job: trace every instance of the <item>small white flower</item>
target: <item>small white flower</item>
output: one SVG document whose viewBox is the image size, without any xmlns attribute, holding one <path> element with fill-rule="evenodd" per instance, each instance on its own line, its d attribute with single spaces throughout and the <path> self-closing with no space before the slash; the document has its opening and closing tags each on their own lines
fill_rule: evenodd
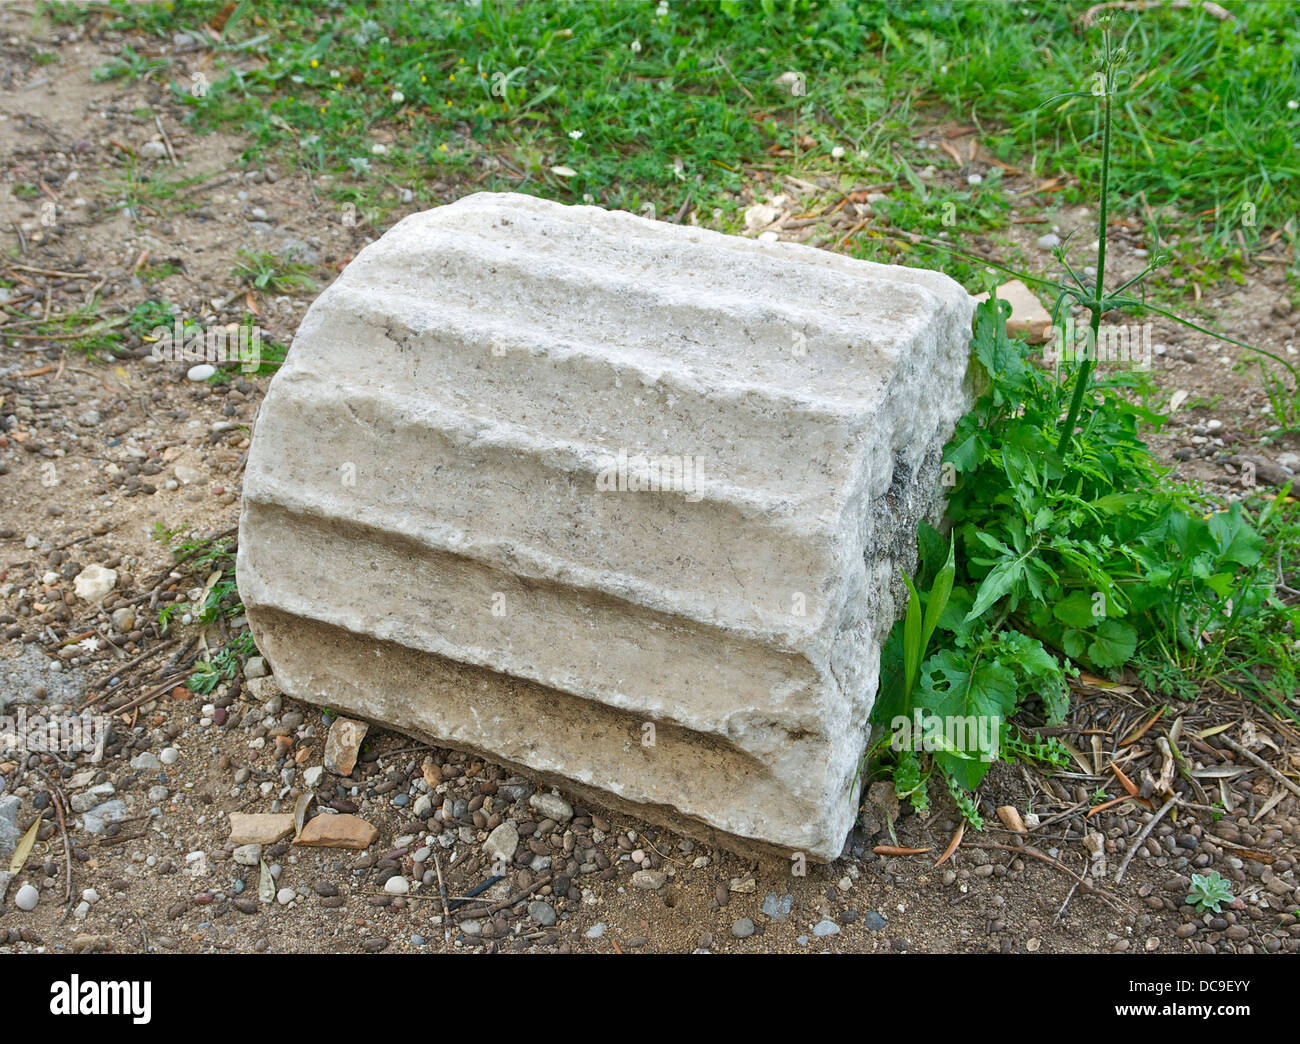
<svg viewBox="0 0 1300 1044">
<path fill-rule="evenodd" d="M 630 45 L 631 52 L 639 54 L 642 50 L 642 46 L 640 40 L 633 40 Z"/>
<path fill-rule="evenodd" d="M 391 102 L 394 104 L 402 104 L 405 100 L 404 94 L 399 90 L 394 90 L 391 95 Z"/>
<path fill-rule="evenodd" d="M 834 159 L 841 159 L 845 154 L 845 149 L 841 146 L 836 145 L 831 149 L 831 157 Z"/>
<path fill-rule="evenodd" d="M 387 154 L 388 150 L 387 146 L 383 144 L 377 143 L 371 146 L 371 153 L 376 156 L 382 156 Z"/>
<path fill-rule="evenodd" d="M 568 136 L 573 140 L 579 140 L 583 135 L 583 131 L 578 129 L 568 131 Z"/>
<path fill-rule="evenodd" d="M 595 202 L 594 196 L 589 193 L 584 193 L 582 198 L 584 203 L 589 205 Z"/>
<path fill-rule="evenodd" d="M 656 10 L 657 17 L 662 18 L 667 16 L 669 8 L 667 0 L 660 0 Z"/>
<path fill-rule="evenodd" d="M 1300 100 L 1292 99 L 1287 102 L 1287 109 L 1292 110 L 1300 109 Z"/>
<path fill-rule="evenodd" d="M 100 638 L 93 636 L 82 639 L 77 645 L 86 652 L 91 653 L 98 651 L 102 644 Z"/>
</svg>

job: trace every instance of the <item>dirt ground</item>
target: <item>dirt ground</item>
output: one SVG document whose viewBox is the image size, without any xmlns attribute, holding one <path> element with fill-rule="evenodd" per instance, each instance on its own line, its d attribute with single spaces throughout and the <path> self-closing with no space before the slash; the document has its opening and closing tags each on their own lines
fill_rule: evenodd
<svg viewBox="0 0 1300 1044">
<path fill-rule="evenodd" d="M 150 345 L 127 334 L 117 358 L 95 362 L 56 339 L 23 332 L 89 302 L 106 319 L 163 297 L 201 321 L 239 322 L 250 309 L 268 335 L 287 344 L 314 293 L 257 293 L 230 274 L 240 247 L 267 251 L 308 264 L 321 287 L 380 229 L 348 224 L 297 169 L 268 154 L 240 163 L 246 144 L 233 135 L 194 135 L 159 87 L 135 81 L 93 82 L 90 75 L 123 41 L 70 27 L 33 33 L 23 8 L 0 8 L 0 232 L 5 244 L 0 305 L 0 695 L 9 713 L 112 709 L 113 735 L 100 761 L 8 754 L 0 734 L 0 839 L 19 836 L 42 819 L 28 863 L 0 892 L 0 950 L 388 952 L 464 949 L 567 951 L 1294 952 L 1300 949 L 1300 896 L 1296 876 L 1300 803 L 1277 774 L 1300 771 L 1300 737 L 1253 706 L 1209 697 L 1173 708 L 1128 746 L 1154 702 L 1130 684 L 1082 689 L 1065 736 L 1077 750 L 1076 764 L 1051 776 L 999 763 L 986 786 L 986 831 L 971 831 L 940 866 L 959 819 L 946 802 L 922 818 L 874 788 L 842 858 L 828 866 L 761 865 L 593 806 L 546 800 L 551 780 L 523 778 L 454 751 L 427 748 L 397 734 L 373 731 L 349 777 L 320 771 L 327 726 L 320 709 L 281 697 L 270 680 L 238 676 L 200 697 L 181 684 L 203 643 L 214 651 L 240 630 L 239 618 L 204 629 L 178 614 L 163 635 L 158 611 L 203 589 L 206 575 L 175 564 L 154 527 L 233 535 L 248 437 L 269 378 L 239 375 L 220 386 L 186 379 L 187 364 L 153 362 Z M 1246 353 L 1157 321 L 1154 364 L 1160 386 L 1187 394 L 1156 445 L 1164 458 L 1219 497 L 1242 494 L 1244 461 L 1262 486 L 1300 471 L 1296 443 L 1262 444 L 1266 405 L 1256 374 L 1233 365 Z M 1265 262 L 1198 302 L 1239 337 L 1291 357 L 1298 343 L 1284 265 Z M 229 842 L 229 812 L 289 812 L 309 792 L 318 804 L 371 822 L 379 836 L 363 853 L 270 841 L 256 853 Z M 1141 836 L 1151 812 L 1136 799 L 1087 818 L 1098 786 L 1120 793 L 1107 767 L 1115 759 L 1149 800 L 1164 767 L 1162 737 L 1189 758 L 1184 805 Z M 520 841 L 502 879 L 445 918 L 442 891 L 454 902 L 494 875 L 484 841 L 502 823 L 514 824 Z M 207 179 L 125 209 L 120 178 L 128 152 L 146 175 Z M 1220 914 L 1199 916 L 1184 902 L 1191 874 L 1215 869 L 1232 881 L 1235 901 Z M 1018 242 L 1049 265 L 1036 237 L 1089 226 L 1086 211 L 1028 209 Z M 76 578 L 91 564 L 117 571 L 116 587 L 97 608 L 75 594 Z M 1140 223 L 1117 226 L 1116 276 L 1142 265 Z M 808 185 L 754 181 L 754 201 L 816 194 Z M 1001 826 L 994 806 L 1014 806 L 1031 829 L 1021 834 Z M 1232 750 L 1224 737 L 1238 737 L 1272 772 Z M 201 56 L 176 45 L 177 76 Z M 17 906 L 24 885 L 39 894 L 34 911 Z M 965 177 L 950 164 L 934 177 Z M 1195 735 L 1231 722 L 1230 733 Z M 1008 244 L 984 242 L 991 257 Z"/>
</svg>

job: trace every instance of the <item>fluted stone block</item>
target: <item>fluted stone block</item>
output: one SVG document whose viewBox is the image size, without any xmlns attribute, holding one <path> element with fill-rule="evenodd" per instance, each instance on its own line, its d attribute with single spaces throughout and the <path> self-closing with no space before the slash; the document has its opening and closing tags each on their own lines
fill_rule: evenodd
<svg viewBox="0 0 1300 1044">
<path fill-rule="evenodd" d="M 237 577 L 254 636 L 284 692 L 439 743 L 484 755 L 581 796 L 740 850 L 837 857 L 856 814 L 855 774 L 877 685 L 880 646 L 899 608 L 899 567 L 915 561 L 915 523 L 942 510 L 939 452 L 969 400 L 965 382 L 972 303 L 960 286 L 939 273 L 872 264 L 801 246 L 757 241 L 519 195 L 480 194 L 405 219 L 364 250 L 310 308 L 260 410 L 246 472 Z"/>
</svg>

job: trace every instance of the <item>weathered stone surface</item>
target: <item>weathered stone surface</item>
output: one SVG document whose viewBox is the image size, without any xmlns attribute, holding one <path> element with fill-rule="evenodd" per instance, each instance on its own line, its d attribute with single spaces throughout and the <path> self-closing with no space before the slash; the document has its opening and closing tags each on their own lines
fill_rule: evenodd
<svg viewBox="0 0 1300 1044">
<path fill-rule="evenodd" d="M 294 817 L 291 813 L 277 814 L 251 814 L 232 812 L 230 816 L 230 833 L 228 841 L 237 845 L 268 845 L 273 844 L 291 835 L 296 827 Z"/>
<path fill-rule="evenodd" d="M 363 850 L 371 845 L 379 837 L 377 828 L 357 816 L 346 814 L 323 814 L 317 816 L 304 825 L 303 830 L 294 840 L 294 844 L 309 847 L 330 847 Z"/>
<path fill-rule="evenodd" d="M 968 401 L 965 382 L 972 301 L 943 274 L 870 264 L 802 246 L 751 240 L 523 196 L 481 194 L 406 219 L 364 250 L 310 309 L 260 412 L 245 478 L 238 579 L 252 630 L 285 693 L 534 772 L 565 791 L 737 848 L 837 857 L 855 814 L 854 776 L 876 687 L 880 644 L 895 615 L 900 567 L 914 561 L 915 521 L 940 509 L 939 452 Z M 653 476 L 676 491 L 632 491 Z"/>
</svg>

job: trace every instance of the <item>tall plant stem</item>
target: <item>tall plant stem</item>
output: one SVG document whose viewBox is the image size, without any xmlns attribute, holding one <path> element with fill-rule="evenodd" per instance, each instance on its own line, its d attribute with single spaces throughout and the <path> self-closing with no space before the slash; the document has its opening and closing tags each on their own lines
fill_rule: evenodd
<svg viewBox="0 0 1300 1044">
<path fill-rule="evenodd" d="M 1064 457 L 1069 447 L 1095 364 L 1103 306 L 1106 252 L 1108 227 L 1109 171 L 1111 156 L 1111 95 L 1113 72 L 1110 61 L 1109 37 L 1107 35 L 1103 72 L 1103 130 L 1102 163 L 1099 211 L 1099 236 L 1096 275 L 1092 300 L 1088 305 L 1091 315 L 1089 353 L 1079 368 L 1069 411 L 1057 447 L 1058 455 Z"/>
</svg>

